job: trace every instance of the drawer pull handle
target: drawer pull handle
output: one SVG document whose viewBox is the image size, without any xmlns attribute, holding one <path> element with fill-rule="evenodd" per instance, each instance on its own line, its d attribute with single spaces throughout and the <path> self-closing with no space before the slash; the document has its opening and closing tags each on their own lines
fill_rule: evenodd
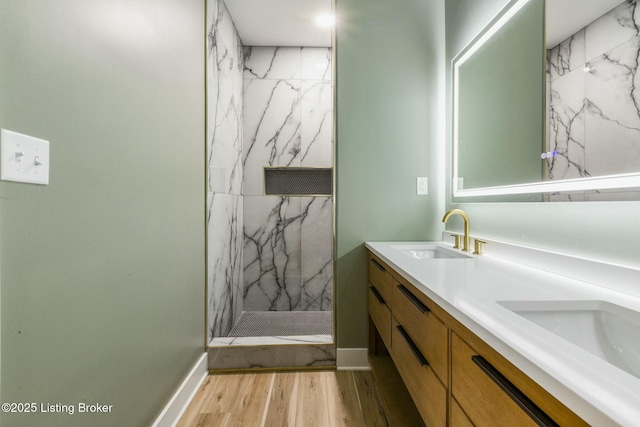
<svg viewBox="0 0 640 427">
<path fill-rule="evenodd" d="M 409 347 L 421 366 L 428 366 L 429 364 L 425 357 L 422 354 L 414 343 L 409 336 L 402 326 L 398 325 L 396 327 L 407 343 Z"/>
<path fill-rule="evenodd" d="M 386 304 L 385 300 L 383 298 L 375 287 L 371 286 L 370 289 L 380 304 Z"/>
<path fill-rule="evenodd" d="M 430 311 L 426 305 L 424 304 L 410 292 L 407 288 L 402 285 L 397 285 L 397 287 L 423 314 L 426 313 Z"/>
<path fill-rule="evenodd" d="M 371 258 L 370 260 L 379 270 L 384 272 L 386 271 L 384 267 L 378 262 L 375 259 Z"/>
<path fill-rule="evenodd" d="M 472 357 L 472 361 L 495 383 L 526 413 L 540 426 L 559 426 L 534 403 L 494 367 L 481 356 L 477 355 Z"/>
</svg>

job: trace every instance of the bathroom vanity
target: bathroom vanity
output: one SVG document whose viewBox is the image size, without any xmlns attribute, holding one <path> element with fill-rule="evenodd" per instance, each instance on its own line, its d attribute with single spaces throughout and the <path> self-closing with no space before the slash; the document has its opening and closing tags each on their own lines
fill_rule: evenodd
<svg viewBox="0 0 640 427">
<path fill-rule="evenodd" d="M 632 355 L 622 362 L 609 359 L 605 346 L 594 342 L 599 339 L 606 341 L 620 353 L 632 354 L 637 350 L 623 334 L 637 332 L 640 300 L 625 293 L 508 260 L 495 255 L 472 256 L 455 250 L 443 243 L 367 242 L 369 287 L 368 302 L 371 323 L 370 355 L 389 354 L 426 425 L 432 426 L 623 425 L 630 425 L 640 419 L 640 383 Z M 621 268 L 617 276 L 621 281 L 637 279 L 638 270 Z M 614 269 L 618 266 L 593 264 L 592 276 L 597 278 L 599 269 Z M 514 254 L 526 252 L 523 248 L 509 248 L 504 252 Z M 560 260 L 566 266 L 586 260 Z M 551 254 L 541 253 L 536 256 L 542 261 Z M 535 254 L 525 253 L 525 259 L 535 259 Z M 384 383 L 384 376 L 377 375 L 378 381 Z"/>
</svg>

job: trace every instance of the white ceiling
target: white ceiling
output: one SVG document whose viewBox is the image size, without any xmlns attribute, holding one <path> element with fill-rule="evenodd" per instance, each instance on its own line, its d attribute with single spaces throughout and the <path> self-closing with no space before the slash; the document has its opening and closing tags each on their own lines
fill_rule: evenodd
<svg viewBox="0 0 640 427">
<path fill-rule="evenodd" d="M 585 26 L 623 2 L 622 0 L 546 0 L 546 25 L 547 47 L 553 47 L 566 39 Z"/>
<path fill-rule="evenodd" d="M 331 14 L 331 0 L 224 0 L 244 45 L 249 46 L 293 46 L 316 47 L 331 47 L 331 28 L 319 28 L 314 21 L 319 14 Z"/>
</svg>

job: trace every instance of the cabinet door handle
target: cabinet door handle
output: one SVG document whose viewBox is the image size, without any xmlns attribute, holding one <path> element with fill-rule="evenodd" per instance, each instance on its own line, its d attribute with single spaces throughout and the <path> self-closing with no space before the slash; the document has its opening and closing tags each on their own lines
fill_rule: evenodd
<svg viewBox="0 0 640 427">
<path fill-rule="evenodd" d="M 414 295 L 405 287 L 402 285 L 397 285 L 397 287 L 423 314 L 428 312 L 430 311 L 426 305 L 424 304 Z"/>
<path fill-rule="evenodd" d="M 494 367 L 481 356 L 477 355 L 472 357 L 472 361 L 521 408 L 526 413 L 540 426 L 559 426 L 533 402 Z"/>
<path fill-rule="evenodd" d="M 372 292 L 380 304 L 386 304 L 385 300 L 383 298 L 375 287 L 371 286 L 369 288 Z"/>
<path fill-rule="evenodd" d="M 375 259 L 371 258 L 370 261 L 380 270 L 384 272 L 386 271 L 384 267 L 378 262 Z"/>
<path fill-rule="evenodd" d="M 426 358 L 422 354 L 415 344 L 401 325 L 397 325 L 396 327 L 405 340 L 409 347 L 421 366 L 428 366 L 429 364 Z"/>
</svg>

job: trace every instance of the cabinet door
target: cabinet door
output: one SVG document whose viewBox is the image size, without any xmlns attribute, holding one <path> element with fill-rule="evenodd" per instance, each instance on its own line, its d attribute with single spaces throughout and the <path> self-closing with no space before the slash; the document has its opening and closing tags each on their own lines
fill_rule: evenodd
<svg viewBox="0 0 640 427">
<path fill-rule="evenodd" d="M 391 299 L 392 299 L 391 284 L 392 278 L 387 269 L 386 265 L 381 261 L 372 255 L 370 254 L 368 264 L 368 276 L 370 284 L 375 287 L 382 297 L 390 307 Z"/>
<path fill-rule="evenodd" d="M 388 350 L 391 348 L 391 312 L 385 301 L 375 287 L 371 286 L 368 293 L 368 306 L 369 314 L 379 334 Z"/>
<path fill-rule="evenodd" d="M 393 284 L 392 311 L 393 315 L 403 327 L 429 362 L 431 367 L 443 384 L 447 385 L 448 371 L 448 329 L 429 308 L 427 304 L 430 303 L 427 297 L 408 283 L 401 283 L 394 280 Z"/>
<path fill-rule="evenodd" d="M 508 427 L 517 426 L 522 427 L 544 425 L 553 426 L 558 425 L 536 406 L 494 368 L 454 333 L 452 337 L 452 393 L 472 423 L 477 426 L 503 426 Z"/>
<path fill-rule="evenodd" d="M 446 426 L 446 405 L 447 393 L 445 388 L 440 382 L 430 366 L 428 361 L 415 345 L 398 322 L 393 318 L 391 354 L 394 362 L 426 425 L 432 427 Z"/>
<path fill-rule="evenodd" d="M 469 419 L 460 406 L 454 398 L 451 399 L 450 427 L 473 427 L 473 423 Z"/>
</svg>

